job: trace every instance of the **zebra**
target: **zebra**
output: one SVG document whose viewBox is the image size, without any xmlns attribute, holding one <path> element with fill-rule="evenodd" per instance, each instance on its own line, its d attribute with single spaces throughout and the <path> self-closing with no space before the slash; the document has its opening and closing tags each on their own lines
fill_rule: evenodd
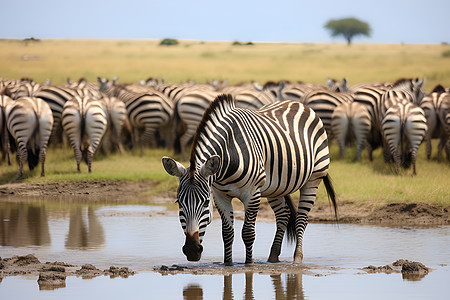
<svg viewBox="0 0 450 300">
<path fill-rule="evenodd" d="M 175 114 L 176 126 L 177 130 L 175 135 L 180 144 L 175 149 L 180 149 L 183 161 L 185 158 L 187 149 L 195 134 L 196 129 L 202 118 L 203 114 L 209 106 L 220 93 L 199 87 L 188 91 L 179 100 L 176 105 Z M 270 91 L 266 90 L 259 91 L 255 89 L 246 87 L 235 87 L 229 86 L 221 90 L 221 93 L 232 94 L 238 107 L 243 108 L 251 109 L 255 110 L 278 100 Z M 185 127 L 182 135 L 179 134 L 179 123 L 183 123 Z"/>
<path fill-rule="evenodd" d="M 381 127 L 378 115 L 379 104 L 384 94 L 392 87 L 392 83 L 388 82 L 372 82 L 368 83 L 364 83 L 355 85 L 350 88 L 350 90 L 354 96 L 354 102 L 363 104 L 366 108 L 369 114 L 371 122 L 371 129 L 367 136 L 367 148 L 369 160 L 373 162 L 373 151 L 380 146 L 382 146 L 382 138 Z"/>
<path fill-rule="evenodd" d="M 241 199 L 245 209 L 245 219 L 242 231 L 242 236 L 246 249 L 246 263 L 253 263 L 252 252 L 255 235 L 255 222 L 261 197 L 266 197 L 276 216 L 277 230 L 271 249 L 268 262 L 277 262 L 284 233 L 288 228 L 288 236 L 295 231 L 296 246 L 293 263 L 301 263 L 303 258 L 302 244 L 303 234 L 308 222 L 308 214 L 314 204 L 319 183 L 323 180 L 337 217 L 335 193 L 328 174 L 329 158 L 327 136 L 320 119 L 313 110 L 295 101 L 279 101 L 255 111 L 236 107 L 234 99 L 230 94 L 221 94 L 210 105 L 197 129 L 192 148 L 189 168 L 168 157 L 162 157 L 162 163 L 167 173 L 180 179 L 177 194 L 180 222 L 186 237 L 183 251 L 189 261 L 199 261 L 203 248 L 201 244 L 207 225 L 211 222 L 212 212 L 211 189 L 216 207 L 222 219 L 222 234 L 224 246 L 224 263 L 228 265 L 232 264 L 232 244 L 234 239 L 232 199 L 235 197 Z M 300 199 L 297 212 L 295 211 L 289 194 L 300 189 Z"/>
<path fill-rule="evenodd" d="M 141 157 L 143 154 L 143 149 L 145 145 L 155 145 L 156 135 L 161 131 L 166 131 L 161 134 L 165 137 L 165 142 L 170 141 L 171 135 L 169 132 L 171 128 L 169 127 L 173 114 L 173 104 L 165 95 L 158 91 L 149 87 L 145 93 L 137 93 L 129 91 L 123 86 L 115 84 L 116 79 L 112 82 L 98 78 L 101 84 L 100 91 L 111 97 L 116 97 L 125 103 L 128 121 L 133 129 L 132 138 L 133 149 L 139 145 Z"/>
<path fill-rule="evenodd" d="M 63 107 L 62 118 L 62 125 L 68 137 L 73 150 L 77 165 L 77 171 L 80 172 L 80 164 L 83 156 L 88 166 L 88 172 L 92 172 L 92 159 L 107 129 L 107 116 L 105 111 L 101 102 L 87 97 L 82 98 L 79 96 L 75 96 L 75 97 L 67 101 Z"/>
<path fill-rule="evenodd" d="M 121 153 L 124 151 L 122 141 L 122 131 L 125 125 L 129 123 L 127 117 L 127 113 L 125 103 L 116 97 L 112 97 L 104 96 L 99 100 L 102 105 L 105 112 L 107 116 L 107 122 L 108 126 L 102 142 L 102 147 L 105 153 L 111 151 L 113 152 L 117 150 Z"/>
<path fill-rule="evenodd" d="M 340 81 L 333 79 L 327 78 L 326 83 L 327 81 L 328 88 L 330 91 L 335 92 L 348 92 L 349 90 L 348 86 L 347 85 L 347 79 L 345 78 L 344 77 L 342 81 Z"/>
<path fill-rule="evenodd" d="M 177 101 L 174 112 L 174 123 L 175 134 L 174 132 L 175 142 L 174 146 L 176 151 L 181 153 L 183 161 L 186 157 L 186 153 L 190 143 L 195 134 L 197 126 L 198 126 L 202 118 L 204 112 L 219 94 L 218 92 L 207 89 L 197 88 L 188 91 Z"/>
<path fill-rule="evenodd" d="M 55 145 L 63 141 L 63 129 L 61 124 L 63 107 L 66 102 L 71 99 L 75 96 L 74 90 L 68 87 L 53 85 L 44 86 L 37 92 L 35 96 L 46 101 L 49 105 L 51 109 L 54 121 L 53 124 L 52 134 L 50 139 L 50 143 Z"/>
<path fill-rule="evenodd" d="M 446 154 L 447 158 L 447 160 L 450 160 L 450 92 L 446 92 L 446 93 L 441 95 L 442 99 L 442 101 L 440 101 L 439 110 L 439 119 L 441 124 L 443 124 L 444 133 L 441 137 L 440 145 L 441 149 L 445 147 Z M 439 156 L 439 151 L 438 153 L 438 158 Z"/>
<path fill-rule="evenodd" d="M 417 152 L 427 130 L 427 125 L 424 111 L 418 106 L 412 103 L 405 98 L 388 108 L 382 121 L 382 133 L 386 144 L 384 153 L 386 162 L 392 157 L 398 175 L 400 162 L 401 162 L 403 167 L 408 168 L 412 163 L 413 167 L 413 174 L 416 175 L 416 166 Z M 398 146 L 400 142 L 400 152 L 399 154 Z M 386 147 L 390 150 L 388 152 Z"/>
<path fill-rule="evenodd" d="M 37 166 L 39 161 L 41 164 L 41 176 L 45 176 L 45 169 L 46 149 L 50 137 L 53 124 L 53 116 L 50 108 L 48 104 L 40 98 L 30 97 L 24 97 L 8 103 L 5 108 L 7 124 L 7 128 L 15 140 L 17 147 L 17 159 L 19 163 L 19 171 L 15 179 L 20 179 L 23 175 L 23 165 L 27 159 L 30 170 Z"/>
<path fill-rule="evenodd" d="M 5 109 L 7 104 L 13 101 L 10 96 L 10 92 L 8 88 L 4 87 L 0 92 L 0 150 L 2 153 L 2 160 L 8 159 L 7 160 L 8 165 L 11 165 L 10 154 L 11 150 L 10 143 L 10 134 L 7 128 L 6 120 L 6 116 Z"/>
<path fill-rule="evenodd" d="M 440 154 L 446 143 L 448 132 L 445 128 L 445 121 L 444 112 L 445 108 L 444 99 L 448 97 L 443 86 L 439 85 L 434 88 L 432 92 L 424 97 L 420 103 L 420 107 L 424 110 L 427 121 L 428 128 L 427 132 L 425 136 L 426 147 L 426 151 L 427 159 L 430 159 L 432 150 L 431 138 L 439 138 L 440 140 L 438 147 L 438 157 L 440 157 Z"/>
<path fill-rule="evenodd" d="M 329 140 L 333 140 L 333 133 L 331 127 L 332 115 L 334 110 L 339 104 L 353 102 L 353 94 L 345 92 L 335 92 L 324 90 L 313 90 L 304 95 L 303 101 L 302 103 L 307 106 L 314 110 L 317 115 L 321 118 Z"/>
<path fill-rule="evenodd" d="M 366 141 L 372 125 L 369 112 L 365 106 L 358 102 L 345 102 L 338 105 L 333 112 L 332 116 L 331 125 L 334 136 L 338 142 L 341 157 L 344 158 L 346 151 L 346 144 L 356 139 L 356 161 L 361 161 L 361 153 Z"/>
</svg>

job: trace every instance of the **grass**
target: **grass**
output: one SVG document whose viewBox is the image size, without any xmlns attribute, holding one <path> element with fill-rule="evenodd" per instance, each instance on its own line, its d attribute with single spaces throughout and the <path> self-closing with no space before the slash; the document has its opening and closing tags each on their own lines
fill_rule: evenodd
<svg viewBox="0 0 450 300">
<path fill-rule="evenodd" d="M 68 76 L 75 80 L 83 76 L 94 82 L 97 76 L 111 77 L 118 76 L 120 82 L 135 82 L 150 77 L 163 78 L 168 82 L 179 82 L 190 80 L 201 82 L 226 79 L 230 83 L 253 80 L 263 83 L 269 80 L 284 80 L 312 82 L 324 84 L 327 77 L 340 79 L 347 76 L 350 84 L 372 81 L 392 81 L 402 77 L 426 77 L 425 89 L 429 90 L 439 83 L 450 87 L 450 65 L 443 53 L 450 50 L 450 45 L 384 44 L 354 44 L 350 47 L 345 44 L 255 43 L 251 46 L 233 46 L 231 42 L 180 41 L 179 45 L 167 47 L 158 45 L 160 41 L 154 40 L 42 40 L 38 43 L 25 43 L 19 40 L 0 40 L 0 76 L 7 78 L 30 77 L 41 83 L 50 78 L 54 84 L 64 84 Z"/>
<path fill-rule="evenodd" d="M 450 167 L 448 161 L 438 162 L 436 158 L 427 162 L 423 147 L 420 148 L 417 166 L 418 175 L 412 176 L 412 170 L 402 170 L 400 175 L 394 175 L 392 166 L 383 162 L 382 154 L 380 149 L 374 152 L 374 162 L 369 162 L 367 156 L 363 155 L 362 162 L 353 162 L 354 153 L 350 150 L 346 159 L 338 158 L 338 149 L 337 145 L 331 145 L 330 150 L 332 162 L 331 163 L 330 172 L 339 200 L 351 201 L 357 205 L 366 203 L 417 202 L 425 202 L 445 206 L 450 205 L 449 173 Z M 76 165 L 71 149 L 67 148 L 60 149 L 49 149 L 46 162 L 46 177 L 40 177 L 40 166 L 31 172 L 25 167 L 23 182 L 35 183 L 107 179 L 131 181 L 150 180 L 158 183 L 147 195 L 169 194 L 174 197 L 179 179 L 169 176 L 164 170 L 161 163 L 162 156 L 173 156 L 173 152 L 162 149 L 147 149 L 143 156 L 135 155 L 130 152 L 106 156 L 97 155 L 93 161 L 93 173 L 88 173 L 86 165 L 82 164 L 81 173 L 76 172 Z M 18 169 L 16 161 L 10 167 L 3 162 L 0 173 L 0 184 L 13 182 Z M 324 187 L 320 186 L 318 196 L 318 201 L 328 201 Z M 182 162 L 187 167 L 188 161 Z M 293 196 L 298 199 L 298 193 Z"/>
<path fill-rule="evenodd" d="M 41 83 L 50 78 L 54 84 L 64 84 L 68 76 L 73 80 L 83 77 L 95 82 L 97 76 L 108 77 L 119 76 L 119 82 L 136 82 L 149 77 L 164 78 L 166 82 L 180 82 L 191 80 L 201 82 L 226 79 L 230 84 L 253 80 L 263 83 L 268 80 L 284 80 L 312 82 L 325 84 L 326 78 L 347 78 L 350 84 L 373 81 L 392 81 L 402 77 L 426 77 L 425 90 L 431 90 L 437 83 L 450 87 L 450 66 L 447 54 L 450 50 L 450 45 L 382 44 L 333 44 L 255 43 L 250 46 L 233 46 L 231 42 L 180 41 L 179 45 L 162 48 L 157 40 L 45 40 L 26 44 L 21 40 L 0 40 L 0 77 L 9 78 L 30 77 Z M 404 171 L 398 176 L 394 175 L 391 167 L 383 162 L 381 150 L 375 152 L 375 159 L 372 164 L 364 155 L 362 162 L 353 162 L 351 150 L 346 160 L 339 159 L 337 146 L 333 145 L 330 150 L 332 155 L 330 171 L 339 199 L 357 202 L 404 202 L 421 201 L 441 205 L 450 205 L 449 162 L 426 161 L 422 144 L 417 164 L 418 176 L 411 176 L 411 170 Z M 93 165 L 93 172 L 89 174 L 84 164 L 81 173 L 76 173 L 76 165 L 71 148 L 49 149 L 46 164 L 46 177 L 41 178 L 39 168 L 30 172 L 26 167 L 23 182 L 43 182 L 111 179 L 135 181 L 140 180 L 153 180 L 159 183 L 150 193 L 176 192 L 177 179 L 166 174 L 161 165 L 161 156 L 173 154 L 160 149 L 147 150 L 143 158 L 128 152 L 122 155 L 96 156 Z M 0 161 L 0 184 L 14 181 L 18 168 L 15 162 L 11 167 Z M 327 201 L 325 189 L 320 187 L 317 201 Z"/>
</svg>

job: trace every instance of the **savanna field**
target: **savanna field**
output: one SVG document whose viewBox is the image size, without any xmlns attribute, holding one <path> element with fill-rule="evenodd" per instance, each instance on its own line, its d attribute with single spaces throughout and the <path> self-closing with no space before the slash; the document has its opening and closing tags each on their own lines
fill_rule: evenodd
<svg viewBox="0 0 450 300">
<path fill-rule="evenodd" d="M 424 90 L 429 92 L 438 84 L 450 88 L 450 46 L 445 44 L 427 45 L 389 44 L 295 44 L 257 43 L 250 45 L 235 45 L 231 42 L 180 41 L 177 46 L 159 46 L 158 40 L 44 40 L 27 42 L 16 40 L 0 40 L 0 77 L 11 79 L 29 77 L 40 83 L 50 79 L 53 84 L 65 84 L 67 79 L 77 80 L 82 77 L 95 83 L 98 76 L 108 78 L 118 77 L 120 83 L 137 83 L 150 77 L 164 79 L 166 83 L 178 83 L 191 80 L 201 83 L 216 80 L 225 80 L 230 84 L 254 81 L 263 84 L 268 81 L 286 80 L 325 84 L 327 78 L 347 79 L 349 86 L 360 83 L 376 81 L 394 81 L 400 78 L 425 78 Z M 420 146 L 417 161 L 417 175 L 413 176 L 411 170 L 401 170 L 399 175 L 394 175 L 394 166 L 384 163 L 381 149 L 375 150 L 373 163 L 369 161 L 365 149 L 360 162 L 354 162 L 354 149 L 348 150 L 346 159 L 339 158 L 339 150 L 335 142 L 330 146 L 331 158 L 330 172 L 339 200 L 358 203 L 425 202 L 441 206 L 450 206 L 450 164 L 444 157 L 437 159 L 437 140 L 434 140 L 432 159 L 427 161 L 424 144 Z M 146 149 L 142 157 L 127 150 L 124 154 L 104 155 L 98 152 L 94 159 L 92 173 L 88 173 L 85 165 L 77 172 L 72 149 L 68 146 L 63 148 L 48 148 L 45 177 L 39 177 L 39 170 L 30 171 L 25 167 L 23 182 L 37 183 L 42 182 L 112 179 L 135 181 L 152 180 L 158 183 L 152 193 L 171 193 L 174 197 L 178 180 L 167 175 L 161 165 L 161 156 L 175 156 L 172 150 L 158 149 Z M 10 167 L 3 161 L 0 165 L 0 184 L 14 182 L 18 167 L 15 160 Z M 319 188 L 318 201 L 327 201 L 324 189 Z"/>
</svg>

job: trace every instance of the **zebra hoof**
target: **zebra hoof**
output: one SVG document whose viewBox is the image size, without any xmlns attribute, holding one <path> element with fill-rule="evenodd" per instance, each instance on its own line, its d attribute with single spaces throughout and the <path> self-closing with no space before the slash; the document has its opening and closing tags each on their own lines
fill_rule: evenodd
<svg viewBox="0 0 450 300">
<path fill-rule="evenodd" d="M 279 262 L 279 258 L 277 257 L 269 257 L 268 260 L 269 263 L 278 263 Z"/>
</svg>

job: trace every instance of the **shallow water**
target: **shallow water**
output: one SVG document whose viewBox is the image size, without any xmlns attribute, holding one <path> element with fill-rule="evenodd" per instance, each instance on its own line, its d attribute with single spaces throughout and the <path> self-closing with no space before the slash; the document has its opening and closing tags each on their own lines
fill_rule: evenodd
<svg viewBox="0 0 450 300">
<path fill-rule="evenodd" d="M 118 278 L 112 279 L 104 276 L 87 280 L 75 277 L 66 277 L 66 287 L 50 291 L 40 291 L 35 276 L 7 277 L 0 283 L 0 299 L 77 299 L 97 297 L 143 299 L 242 299 L 381 299 L 450 299 L 450 226 L 430 227 L 426 228 L 366 226 L 343 224 L 309 224 L 304 237 L 304 264 L 297 272 L 269 275 L 261 271 L 223 275 L 197 275 L 181 274 L 164 276 L 152 271 L 153 267 L 176 264 L 192 267 L 211 267 L 222 261 L 223 248 L 220 231 L 220 220 L 214 220 L 207 229 L 201 263 L 188 263 L 181 251 L 184 236 L 175 210 L 167 212 L 166 206 L 140 205 L 133 203 L 102 202 L 91 205 L 80 199 L 71 202 L 38 200 L 19 202 L 0 202 L 0 256 L 4 258 L 19 255 L 33 254 L 42 261 L 62 261 L 77 265 L 91 263 L 103 270 L 112 266 L 127 266 L 139 273 L 126 279 Z M 383 274 L 368 274 L 360 269 L 369 265 L 380 266 L 392 263 L 400 258 L 421 262 L 434 270 L 420 280 L 412 281 L 403 279 L 401 273 Z M 258 264 L 265 265 L 276 226 L 271 223 L 258 222 L 256 226 L 256 239 L 253 256 Z M 240 266 L 245 258 L 244 247 L 240 237 L 241 221 L 237 220 L 235 225 L 236 233 L 232 259 Z M 280 258 L 284 264 L 292 262 L 293 246 L 284 244 Z"/>
</svg>

